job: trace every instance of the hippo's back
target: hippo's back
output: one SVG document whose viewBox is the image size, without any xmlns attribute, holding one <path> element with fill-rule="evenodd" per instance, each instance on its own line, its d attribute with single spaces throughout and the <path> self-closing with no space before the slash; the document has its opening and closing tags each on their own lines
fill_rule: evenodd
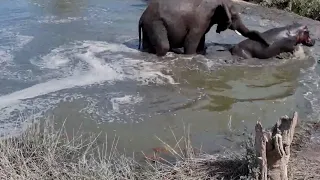
<svg viewBox="0 0 320 180">
<path fill-rule="evenodd" d="M 270 44 L 271 44 L 276 41 L 280 40 L 284 38 L 288 38 L 290 36 L 296 36 L 297 32 L 305 27 L 301 24 L 295 23 L 294 24 L 282 27 L 273 28 L 261 33 L 261 36 Z M 260 43 L 253 40 L 247 39 L 239 43 L 239 45 L 241 44 L 242 46 L 246 44 L 253 44 L 257 45 Z"/>
</svg>

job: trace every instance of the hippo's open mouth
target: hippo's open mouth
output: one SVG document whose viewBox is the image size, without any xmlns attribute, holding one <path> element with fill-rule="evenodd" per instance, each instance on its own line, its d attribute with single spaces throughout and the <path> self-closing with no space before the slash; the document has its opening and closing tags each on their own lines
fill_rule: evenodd
<svg viewBox="0 0 320 180">
<path fill-rule="evenodd" d="M 311 37 L 307 37 L 305 42 L 303 43 L 301 44 L 303 44 L 310 47 L 313 46 L 314 46 L 315 42 L 315 40 L 310 38 Z"/>
<path fill-rule="evenodd" d="M 302 31 L 300 34 L 299 40 L 300 38 L 300 43 L 302 43 L 303 45 L 310 46 L 308 47 L 314 46 L 315 42 L 315 40 L 310 37 L 309 31 Z"/>
</svg>

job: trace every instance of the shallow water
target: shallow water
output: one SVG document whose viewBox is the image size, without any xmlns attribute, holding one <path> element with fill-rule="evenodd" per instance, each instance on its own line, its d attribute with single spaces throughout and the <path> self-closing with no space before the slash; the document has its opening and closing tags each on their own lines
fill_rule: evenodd
<svg viewBox="0 0 320 180">
<path fill-rule="evenodd" d="M 171 128 L 179 137 L 183 132 L 184 125 L 191 124 L 191 135 L 194 143 L 209 152 L 231 144 L 225 137 L 230 130 L 247 128 L 252 129 L 257 120 L 261 120 L 264 126 L 271 126 L 279 116 L 290 113 L 297 109 L 303 119 L 318 119 L 319 99 L 319 68 L 314 61 L 320 57 L 317 53 L 319 46 L 305 49 L 305 58 L 275 60 L 270 62 L 250 60 L 239 64 L 225 63 L 232 58 L 219 50 L 245 39 L 229 30 L 217 35 L 213 29 L 207 36 L 208 55 L 187 56 L 170 53 L 165 57 L 161 58 L 137 51 L 138 41 L 137 21 L 145 7 L 145 2 L 137 0 L 108 1 L 96 0 L 14 0 L 12 1 L 3 1 L 0 10 L 0 69 L 2 73 L 0 93 L 0 125 L 2 134 L 13 133 L 20 130 L 29 121 L 36 118 L 42 119 L 52 115 L 59 125 L 66 119 L 66 126 L 70 132 L 81 127 L 88 132 L 107 132 L 111 139 L 115 134 L 120 137 L 118 147 L 129 152 L 149 151 L 162 143 L 156 139 L 156 136 L 171 144 L 175 142 L 171 133 Z M 263 19 L 257 14 L 242 14 L 244 22 L 251 28 L 261 31 L 287 23 Z"/>
</svg>

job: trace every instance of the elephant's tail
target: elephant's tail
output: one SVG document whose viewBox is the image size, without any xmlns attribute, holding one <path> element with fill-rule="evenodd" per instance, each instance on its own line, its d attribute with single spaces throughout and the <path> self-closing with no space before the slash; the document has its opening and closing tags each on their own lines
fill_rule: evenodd
<svg viewBox="0 0 320 180">
<path fill-rule="evenodd" d="M 139 50 L 141 46 L 141 34 L 142 26 L 142 22 L 140 19 L 139 22 L 138 28 L 139 34 L 139 48 L 138 46 Z"/>
</svg>

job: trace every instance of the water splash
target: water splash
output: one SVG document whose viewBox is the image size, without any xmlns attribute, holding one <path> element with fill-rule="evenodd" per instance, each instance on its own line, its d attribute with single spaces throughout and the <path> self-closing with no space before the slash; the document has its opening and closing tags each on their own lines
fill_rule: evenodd
<svg viewBox="0 0 320 180">
<path fill-rule="evenodd" d="M 32 41 L 33 37 L 31 36 L 21 35 L 21 34 L 10 29 L 1 29 L 0 32 L 0 69 L 2 78 L 5 79 L 23 80 L 28 78 L 28 72 L 24 73 L 18 70 L 14 61 L 14 53 L 19 51 L 27 44 Z"/>
<path fill-rule="evenodd" d="M 175 82 L 171 76 L 163 74 L 161 70 L 166 67 L 164 63 L 149 62 L 139 59 L 130 58 L 140 52 L 122 45 L 96 41 L 78 41 L 76 42 L 64 45 L 53 50 L 48 54 L 31 59 L 30 62 L 43 73 L 38 75 L 43 77 L 39 83 L 24 89 L 0 96 L 0 120 L 3 122 L 0 128 L 4 128 L 8 125 L 12 126 L 12 118 L 18 124 L 29 119 L 22 119 L 19 114 L 34 113 L 33 117 L 39 117 L 49 109 L 54 109 L 59 103 L 64 102 L 68 99 L 91 99 L 91 107 L 100 102 L 102 96 L 96 96 L 84 93 L 72 93 L 76 90 L 78 92 L 82 89 L 101 85 L 107 87 L 117 82 L 130 81 L 138 83 L 140 86 L 152 84 L 174 84 Z M 123 110 L 122 106 L 126 106 L 127 111 L 124 113 L 128 114 L 131 106 L 142 101 L 142 97 L 135 97 L 131 95 L 125 95 L 122 97 L 117 97 L 109 98 L 110 103 L 112 103 L 112 109 L 106 110 L 115 113 L 119 113 Z M 108 96 L 111 92 L 106 92 L 104 95 Z M 109 117 L 109 121 L 115 121 Z M 85 108 L 81 111 L 86 112 Z M 8 124 L 9 118 L 11 122 Z"/>
<path fill-rule="evenodd" d="M 302 69 L 302 75 L 300 79 L 300 83 L 303 85 L 302 87 L 304 91 L 303 95 L 305 99 L 309 101 L 311 105 L 312 111 L 313 112 L 307 116 L 311 120 L 319 120 L 320 116 L 320 98 L 319 100 L 320 94 L 320 80 L 319 67 L 317 63 L 315 61 L 314 65 L 309 68 L 305 70 Z M 318 58 L 316 57 L 320 57 L 320 54 L 317 52 L 311 52 L 313 57 Z"/>
</svg>

